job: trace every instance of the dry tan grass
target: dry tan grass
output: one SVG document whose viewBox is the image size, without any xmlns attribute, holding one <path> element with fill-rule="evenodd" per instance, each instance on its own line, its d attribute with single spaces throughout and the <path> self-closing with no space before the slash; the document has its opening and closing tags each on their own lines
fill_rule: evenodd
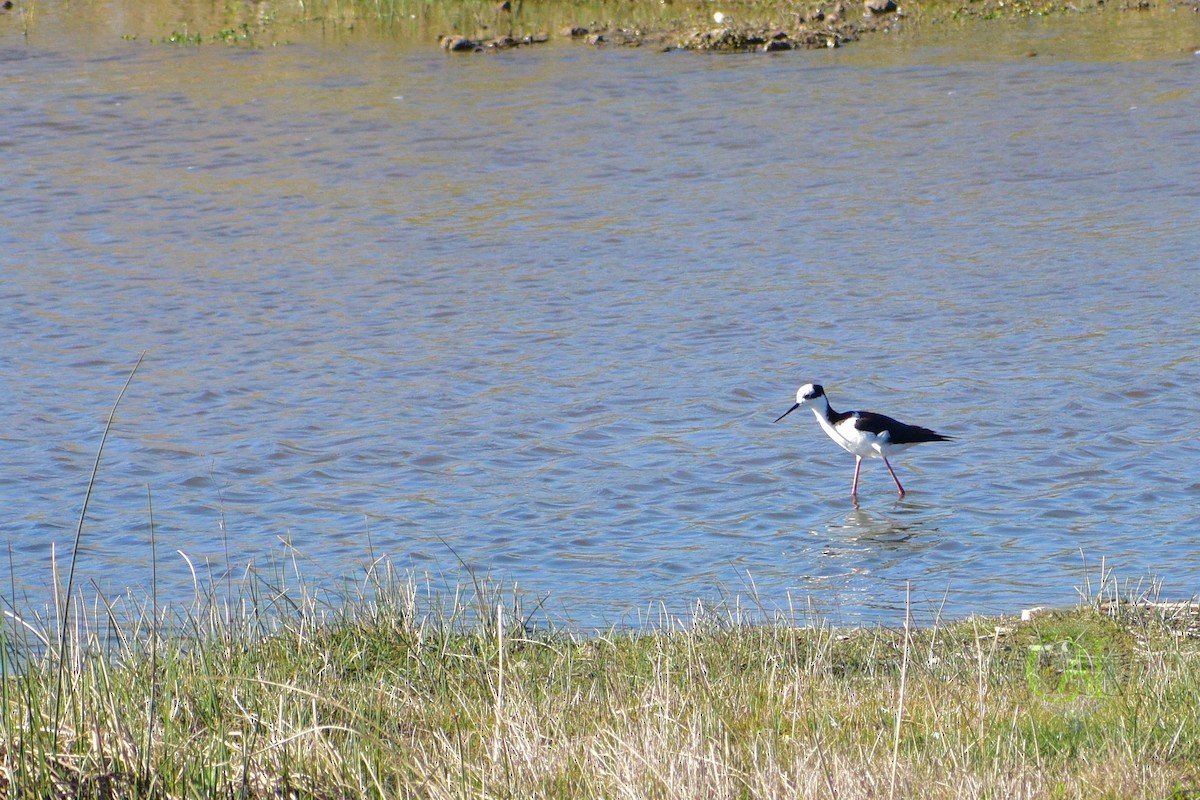
<svg viewBox="0 0 1200 800">
<path fill-rule="evenodd" d="M 197 607 L 167 631 L 160 615 L 103 609 L 104 628 L 77 623 L 70 631 L 61 719 L 54 727 L 54 688 L 58 665 L 54 631 L 5 625 L 0 797 L 235 797 L 894 798 L 1161 798 L 1195 786 L 1200 766 L 1200 661 L 1190 619 L 1127 603 L 1113 616 L 1094 603 L 1027 621 L 972 620 L 911 630 L 800 628 L 763 621 L 755 626 L 707 614 L 692 625 L 590 636 L 527 630 L 481 586 L 472 607 L 443 608 L 440 598 L 418 598 L 414 582 L 383 569 L 355 595 L 335 604 L 318 603 L 302 589 L 284 592 L 288 602 Z M 1067 659 L 1065 642 L 1090 656 L 1090 673 Z"/>
</svg>

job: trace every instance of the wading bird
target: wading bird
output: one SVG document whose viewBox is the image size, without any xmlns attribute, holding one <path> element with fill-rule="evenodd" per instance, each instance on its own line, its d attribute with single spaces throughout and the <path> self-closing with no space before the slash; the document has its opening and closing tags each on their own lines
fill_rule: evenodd
<svg viewBox="0 0 1200 800">
<path fill-rule="evenodd" d="M 953 438 L 923 427 L 906 424 L 881 414 L 863 411 L 835 412 L 831 407 L 822 386 L 818 384 L 804 384 L 797 392 L 796 404 L 774 422 L 779 421 L 798 408 L 807 407 L 813 411 L 824 431 L 841 447 L 857 457 L 851 494 L 856 499 L 862 458 L 881 458 L 896 484 L 900 498 L 906 493 L 888 460 L 888 455 L 925 442 L 947 441 Z"/>
</svg>

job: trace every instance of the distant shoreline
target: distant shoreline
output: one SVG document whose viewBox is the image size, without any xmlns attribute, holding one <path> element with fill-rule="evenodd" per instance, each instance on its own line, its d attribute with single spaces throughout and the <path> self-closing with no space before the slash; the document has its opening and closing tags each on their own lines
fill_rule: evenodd
<svg viewBox="0 0 1200 800">
<path fill-rule="evenodd" d="M 579 41 L 598 47 L 656 47 L 663 50 L 685 50 L 741 52 L 836 48 L 874 34 L 901 30 L 915 24 L 936 24 L 945 22 L 997 20 L 1104 13 L 1139 14 L 1157 8 L 1181 9 L 1193 13 L 1200 12 L 1200 2 L 1176 0 L 1155 4 L 1147 0 L 1081 0 L 937 0 L 921 2 L 898 0 L 816 0 L 806 5 L 765 2 L 724 3 L 719 0 L 675 4 L 672 0 L 641 0 L 641 4 L 679 9 L 676 13 L 661 12 L 652 23 L 627 25 L 616 23 L 569 24 L 552 34 L 521 21 L 520 7 L 509 0 L 500 0 L 492 14 L 493 24 L 480 23 L 472 30 L 454 30 L 437 38 L 443 49 L 453 52 L 478 52 L 541 44 L 557 38 Z M 572 8 L 569 4 L 560 13 L 569 17 Z"/>
<path fill-rule="evenodd" d="M 1200 14 L 1200 0 L 809 0 L 800 3 L 777 0 L 427 0 L 315 0 L 300 4 L 285 0 L 273 0 L 219 7 L 178 7 L 153 0 L 117 0 L 116 8 L 70 8 L 40 0 L 18 0 L 0 10 L 0 34 L 19 34 L 26 45 L 70 31 L 73 41 L 80 31 L 90 31 L 93 37 L 180 47 L 218 46 L 261 48 L 285 45 L 317 35 L 342 42 L 366 33 L 413 43 L 439 44 L 447 52 L 491 52 L 557 42 L 597 48 L 648 47 L 666 51 L 764 52 L 837 48 L 879 34 L 901 33 L 931 26 L 1036 18 L 1065 19 L 1089 17 L 1135 31 L 1162 26 L 1163 34 L 1177 39 L 1189 29 L 1179 15 Z M 1195 40 L 1175 43 L 1184 50 L 1200 51 L 1200 33 Z M 1170 22 L 1158 13 L 1171 12 Z"/>
</svg>

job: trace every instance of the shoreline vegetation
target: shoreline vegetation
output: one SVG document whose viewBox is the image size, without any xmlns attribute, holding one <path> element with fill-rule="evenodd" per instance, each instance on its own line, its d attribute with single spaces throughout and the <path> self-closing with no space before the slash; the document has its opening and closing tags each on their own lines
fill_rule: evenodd
<svg viewBox="0 0 1200 800">
<path fill-rule="evenodd" d="M 437 43 L 448 52 L 496 51 L 554 42 L 574 42 L 599 47 L 653 47 L 663 50 L 739 52 L 834 48 L 872 36 L 934 25 L 989 20 L 1011 21 L 1034 17 L 1116 16 L 1118 25 L 1145 26 L 1139 18 L 1161 12 L 1200 13 L 1200 0 L 571 0 L 272 0 L 178 7 L 153 0 L 122 0 L 132 8 L 123 15 L 122 39 L 188 46 L 215 44 L 255 47 L 273 46 L 313 34 L 342 37 L 367 30 L 410 41 Z M 41 20 L 54 15 L 42 0 L 14 0 L 0 8 L 0 26 L 16 26 L 29 38 Z M 1191 51 L 1197 43 L 1189 41 L 1180 46 Z"/>
<path fill-rule="evenodd" d="M 1089 14 L 1107 11 L 1144 12 L 1163 7 L 1200 11 L 1200 0 L 1171 0 L 1156 5 L 1149 0 L 888 0 L 635 0 L 626 4 L 626 11 L 637 10 L 628 22 L 574 22 L 549 33 L 520 19 L 525 0 L 498 0 L 489 14 L 485 11 L 456 30 L 437 36 L 442 49 L 453 52 L 477 52 L 546 43 L 556 36 L 597 46 L 650 46 L 665 50 L 741 52 L 836 48 L 874 34 L 889 33 L 916 25 L 978 20 L 1014 20 L 1023 18 Z"/>
<path fill-rule="evenodd" d="M 1027 618 L 911 619 L 899 628 L 803 625 L 759 607 L 706 610 L 644 630 L 611 630 L 585 635 L 531 622 L 542 609 L 523 609 L 521 597 L 482 580 L 445 598 L 381 558 L 336 596 L 303 583 L 298 570 L 249 571 L 239 587 L 222 584 L 224 599 L 198 584 L 191 608 L 178 611 L 99 598 L 30 617 L 9 607 L 1 622 L 0 798 L 398 798 L 601 798 L 875 798 L 920 797 L 1185 798 L 1200 792 L 1200 613 L 1196 603 L 1154 603 L 1159 587 L 1120 587 L 1110 574 L 1082 587 L 1077 608 L 1030 613 Z"/>
</svg>

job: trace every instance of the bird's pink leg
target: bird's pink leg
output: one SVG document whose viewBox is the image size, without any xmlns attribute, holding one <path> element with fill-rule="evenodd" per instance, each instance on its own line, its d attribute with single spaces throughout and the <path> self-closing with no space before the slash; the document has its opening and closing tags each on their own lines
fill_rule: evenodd
<svg viewBox="0 0 1200 800">
<path fill-rule="evenodd" d="M 883 457 L 884 462 L 892 476 L 898 488 L 899 496 L 903 497 L 906 493 L 894 471 L 887 459 Z"/>
<path fill-rule="evenodd" d="M 857 497 L 857 488 L 859 480 L 859 476 L 862 460 L 861 456 L 856 456 L 856 464 L 851 493 L 852 497 Z"/>
</svg>

